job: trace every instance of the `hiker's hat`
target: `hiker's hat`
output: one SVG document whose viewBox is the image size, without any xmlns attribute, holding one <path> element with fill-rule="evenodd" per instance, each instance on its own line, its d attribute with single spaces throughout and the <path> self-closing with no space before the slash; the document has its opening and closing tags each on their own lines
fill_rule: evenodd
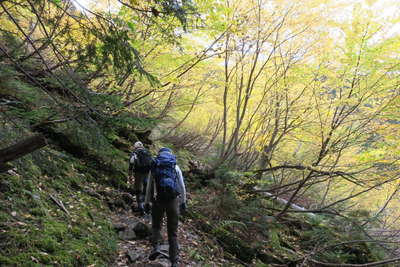
<svg viewBox="0 0 400 267">
<path fill-rule="evenodd" d="M 138 141 L 136 143 L 135 141 L 134 147 L 137 148 L 143 148 L 144 147 L 142 142 Z"/>
</svg>

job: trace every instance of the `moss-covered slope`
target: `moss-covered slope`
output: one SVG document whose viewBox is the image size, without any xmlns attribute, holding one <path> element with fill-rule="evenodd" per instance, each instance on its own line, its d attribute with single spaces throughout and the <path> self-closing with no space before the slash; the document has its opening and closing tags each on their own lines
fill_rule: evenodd
<svg viewBox="0 0 400 267">
<path fill-rule="evenodd" d="M 127 168 L 126 151 L 130 149 L 128 141 L 116 134 L 125 124 L 123 115 L 110 124 L 110 119 L 100 112 L 98 119 L 88 111 L 81 112 L 82 108 L 75 104 L 72 100 L 57 92 L 47 92 L 27 79 L 9 64 L 0 64 L 0 109 L 0 150 L 34 134 L 41 133 L 47 138 L 48 146 L 11 162 L 13 168 L 7 172 L 0 173 L 0 266 L 84 266 L 92 264 L 99 266 L 106 266 L 111 262 L 116 251 L 116 236 L 110 225 L 110 209 L 99 187 L 106 188 L 110 186 L 124 188 L 125 173 Z M 61 123 L 45 124 L 46 120 L 58 120 L 63 118 L 70 118 Z M 88 99 L 89 103 L 95 105 L 98 97 Z M 127 136 L 134 141 L 136 137 L 133 132 Z M 113 144 L 119 144 L 125 151 L 116 148 Z M 103 99 L 102 104 L 108 101 Z"/>
</svg>

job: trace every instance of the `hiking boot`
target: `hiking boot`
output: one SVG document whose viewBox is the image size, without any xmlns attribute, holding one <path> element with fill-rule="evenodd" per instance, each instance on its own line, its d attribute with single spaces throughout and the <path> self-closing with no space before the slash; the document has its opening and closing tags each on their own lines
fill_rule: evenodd
<svg viewBox="0 0 400 267">
<path fill-rule="evenodd" d="M 157 247 L 153 248 L 153 249 L 149 256 L 149 260 L 153 261 L 154 260 L 156 259 L 159 254 L 160 256 L 160 249 L 158 245 Z"/>
<path fill-rule="evenodd" d="M 171 262 L 171 267 L 179 267 L 179 261 L 173 261 L 175 262 Z"/>
</svg>

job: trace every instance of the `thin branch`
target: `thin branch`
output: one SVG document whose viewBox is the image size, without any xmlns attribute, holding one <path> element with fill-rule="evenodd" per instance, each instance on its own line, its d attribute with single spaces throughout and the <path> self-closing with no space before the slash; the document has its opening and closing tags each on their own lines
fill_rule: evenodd
<svg viewBox="0 0 400 267">
<path fill-rule="evenodd" d="M 49 194 L 50 198 L 52 199 L 54 203 L 58 205 L 69 217 L 70 215 L 69 211 L 65 208 L 65 207 L 62 201 L 57 199 L 56 197 L 51 194 Z"/>
</svg>

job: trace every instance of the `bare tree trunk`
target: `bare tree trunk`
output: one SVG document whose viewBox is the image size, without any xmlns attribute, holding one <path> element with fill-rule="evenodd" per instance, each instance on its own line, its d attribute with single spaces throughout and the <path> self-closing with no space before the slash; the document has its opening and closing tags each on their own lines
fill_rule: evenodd
<svg viewBox="0 0 400 267">
<path fill-rule="evenodd" d="M 227 138 L 227 128 L 228 109 L 227 104 L 228 106 L 227 99 L 229 87 L 228 82 L 229 84 L 229 75 L 228 71 L 229 57 L 228 50 L 229 34 L 227 34 L 226 37 L 225 58 L 224 65 L 225 77 L 225 81 L 223 99 L 223 137 L 221 150 L 220 155 L 222 157 L 225 151 L 226 142 Z"/>
</svg>

